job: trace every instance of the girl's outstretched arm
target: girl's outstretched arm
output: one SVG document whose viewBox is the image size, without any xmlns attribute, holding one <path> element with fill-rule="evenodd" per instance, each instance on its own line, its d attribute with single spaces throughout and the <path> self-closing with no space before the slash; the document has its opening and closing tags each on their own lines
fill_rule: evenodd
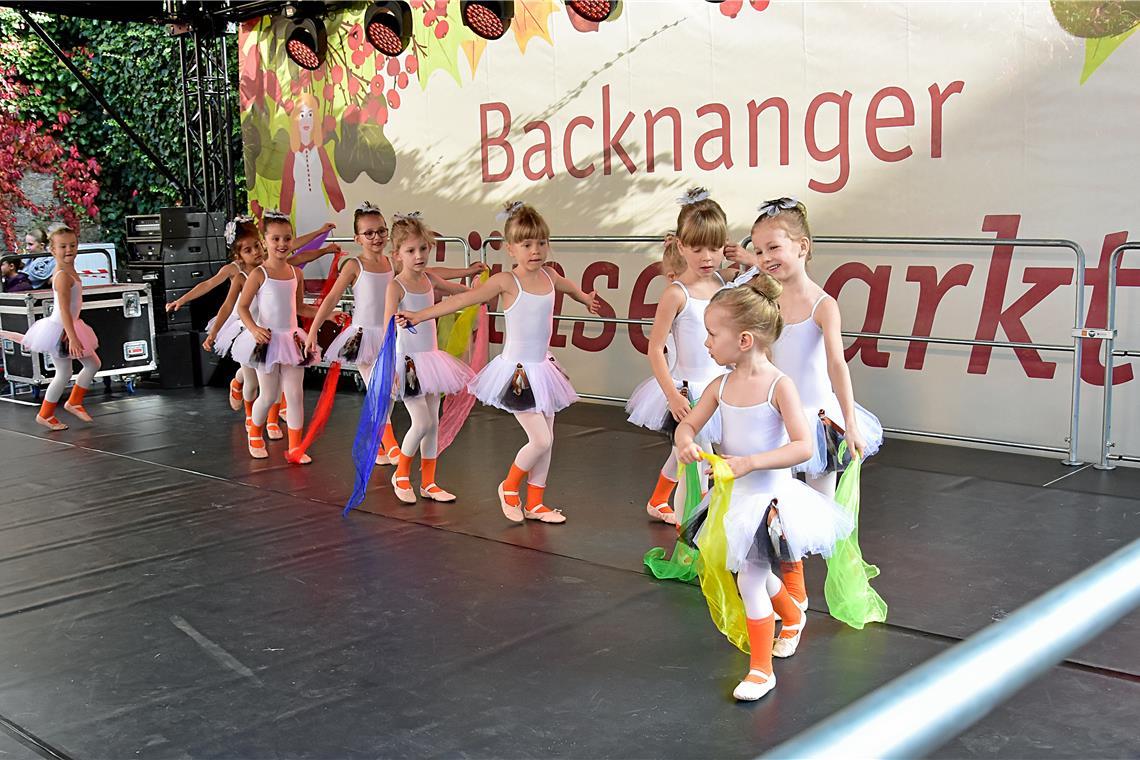
<svg viewBox="0 0 1140 760">
<path fill-rule="evenodd" d="M 239 275 L 234 275 L 231 279 L 225 300 L 214 318 L 213 325 L 202 345 L 205 350 L 212 350 L 217 334 L 235 308 L 243 289 L 244 281 Z"/>
<path fill-rule="evenodd" d="M 586 306 L 589 312 L 596 315 L 600 313 L 601 301 L 594 290 L 587 294 L 575 283 L 551 269 L 547 269 L 547 274 L 551 277 L 556 291 L 569 295 L 573 299 Z"/>
<path fill-rule="evenodd" d="M 227 280 L 231 280 L 240 270 L 235 262 L 230 262 L 221 267 L 218 272 L 207 280 L 200 283 L 180 298 L 166 304 L 166 311 L 170 313 L 176 311 L 186 304 L 213 290 Z"/>
<path fill-rule="evenodd" d="M 398 312 L 396 316 L 399 325 L 410 324 L 414 325 L 421 322 L 458 311 L 468 306 L 485 303 L 506 292 L 513 279 L 509 273 L 500 272 L 494 275 L 481 285 L 467 291 L 448 298 L 426 309 L 415 312 Z"/>
<path fill-rule="evenodd" d="M 361 269 L 359 262 L 355 259 L 349 259 L 343 266 L 340 273 L 329 292 L 317 309 L 310 326 L 306 340 L 306 349 L 312 351 L 316 349 L 319 329 L 332 313 L 348 286 L 354 283 Z"/>
<path fill-rule="evenodd" d="M 708 385 L 697 404 L 685 418 L 678 425 L 675 436 L 675 445 L 677 449 L 679 461 L 684 464 L 692 464 L 700 459 L 701 449 L 694 441 L 697 431 L 701 430 L 715 412 L 719 403 L 719 390 L 728 375 L 725 375 Z"/>
<path fill-rule="evenodd" d="M 661 295 L 655 314 L 649 340 L 648 358 L 653 375 L 666 398 L 669 410 L 675 420 L 679 422 L 685 419 L 690 412 L 690 401 L 683 396 L 677 388 L 669 371 L 665 353 L 666 339 L 669 335 L 676 316 L 684 306 L 686 295 L 680 288 L 669 286 Z"/>
</svg>

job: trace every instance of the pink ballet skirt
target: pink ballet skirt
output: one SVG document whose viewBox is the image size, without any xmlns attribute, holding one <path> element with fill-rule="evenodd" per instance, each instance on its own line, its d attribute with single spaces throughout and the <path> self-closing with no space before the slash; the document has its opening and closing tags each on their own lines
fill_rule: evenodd
<svg viewBox="0 0 1140 760">
<path fill-rule="evenodd" d="M 272 330 L 270 341 L 265 350 L 265 360 L 259 362 L 254 359 L 254 353 L 258 345 L 252 333 L 244 329 L 232 344 L 231 357 L 240 364 L 252 367 L 261 372 L 268 372 L 278 365 L 293 366 L 309 366 L 319 361 L 320 355 L 319 347 L 305 362 L 293 336 L 298 338 L 303 346 L 308 334 L 298 327 L 284 329 Z"/>
<path fill-rule="evenodd" d="M 353 323 L 337 335 L 329 346 L 325 353 L 326 357 L 331 361 L 367 366 L 376 363 L 384 340 L 385 329 L 381 327 L 364 326 Z M 342 355 L 345 346 L 352 338 L 359 334 L 360 340 L 355 358 L 350 360 Z"/>
<path fill-rule="evenodd" d="M 547 415 L 552 415 L 574 403 L 579 398 L 564 371 L 551 354 L 547 353 L 544 360 L 536 362 L 513 362 L 503 358 L 502 353 L 493 359 L 468 383 L 468 391 L 484 404 L 512 412 L 537 412 Z M 521 366 L 526 378 L 526 387 L 518 394 L 512 381 Z"/>
<path fill-rule="evenodd" d="M 465 388 L 476 375 L 469 367 L 451 355 L 441 350 L 428 351 L 396 356 L 397 383 L 394 389 L 395 398 L 403 398 L 408 396 L 407 378 L 409 357 L 414 367 L 415 380 L 418 384 L 418 393 L 413 395 L 436 394 L 453 394 Z"/>
<path fill-rule="evenodd" d="M 61 350 L 60 342 L 64 332 L 62 322 L 50 316 L 34 322 L 21 341 L 23 346 L 30 351 L 58 356 L 68 356 L 67 352 Z M 94 355 L 99 345 L 96 335 L 87 323 L 80 318 L 74 318 L 73 322 L 75 333 L 82 346 L 79 356 L 86 357 Z"/>
</svg>

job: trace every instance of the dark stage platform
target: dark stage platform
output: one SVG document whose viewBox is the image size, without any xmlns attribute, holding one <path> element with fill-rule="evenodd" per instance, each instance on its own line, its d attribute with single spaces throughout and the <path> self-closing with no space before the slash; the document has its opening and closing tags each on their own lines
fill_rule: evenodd
<svg viewBox="0 0 1140 760">
<path fill-rule="evenodd" d="M 361 396 L 343 393 L 310 467 L 288 467 L 274 442 L 269 460 L 255 462 L 246 455 L 239 415 L 228 410 L 225 390 L 206 389 L 91 400 L 96 423 L 53 435 L 33 423 L 34 406 L 0 403 L 0 631 L 0 758 L 62 755 L 83 758 L 480 756 L 484 757 L 749 757 L 789 738 L 1075 574 L 1140 535 L 1140 472 L 1077 470 L 1037 458 L 891 440 L 865 470 L 862 546 L 868 559 L 883 568 L 876 586 L 891 606 L 889 623 L 854 632 L 824 615 L 821 561 L 808 564 L 813 613 L 797 656 L 775 663 L 779 687 L 759 704 L 739 706 L 730 696 L 748 661 L 713 628 L 698 588 L 647 578 L 640 561 L 648 547 L 672 544 L 672 529 L 649 520 L 642 505 L 666 450 L 663 439 L 628 426 L 617 409 L 583 404 L 559 416 L 548 502 L 566 510 L 566 526 L 512 525 L 501 517 L 494 488 L 524 435 L 507 415 L 478 410 L 440 464 L 440 484 L 462 496 L 456 505 L 400 505 L 387 484 L 391 469 L 378 469 L 364 512 L 339 517 L 351 483 L 350 446 Z M 1134 757 L 1140 754 L 1140 615 L 1133 614 L 938 752 L 943 757 Z"/>
</svg>

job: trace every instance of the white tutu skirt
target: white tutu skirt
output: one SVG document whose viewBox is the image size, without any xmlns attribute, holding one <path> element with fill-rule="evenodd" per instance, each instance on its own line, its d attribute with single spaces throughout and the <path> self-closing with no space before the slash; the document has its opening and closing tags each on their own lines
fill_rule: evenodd
<svg viewBox="0 0 1140 760">
<path fill-rule="evenodd" d="M 30 351 L 49 354 L 55 356 L 67 354 L 61 351 L 60 344 L 64 331 L 61 321 L 50 318 L 44 318 L 34 322 L 22 340 L 22 345 Z M 85 357 L 94 355 L 99 345 L 98 340 L 93 330 L 81 318 L 75 318 L 73 322 L 76 335 L 82 346 L 79 356 Z"/>
<path fill-rule="evenodd" d="M 331 361 L 344 362 L 367 366 L 376 362 L 383 344 L 385 329 L 380 327 L 368 327 L 354 324 L 350 324 L 347 328 L 341 331 L 331 343 L 325 353 L 326 357 Z M 355 358 L 350 360 L 342 355 L 345 345 L 359 334 L 360 339 Z"/>
<path fill-rule="evenodd" d="M 308 361 L 304 361 L 294 336 L 298 338 L 303 346 L 308 334 L 298 327 L 291 329 L 271 331 L 271 338 L 265 349 L 264 361 L 257 361 L 254 356 L 258 345 L 252 333 L 247 330 L 242 330 L 232 345 L 231 356 L 239 364 L 252 367 L 257 371 L 268 372 L 278 365 L 308 366 L 319 361 L 319 348 Z"/>
<path fill-rule="evenodd" d="M 636 387 L 627 403 L 625 408 L 628 414 L 628 421 L 635 425 L 657 431 L 666 431 L 666 423 L 672 419 L 666 398 L 655 378 L 651 377 Z M 721 421 L 719 408 L 698 434 L 698 443 L 714 444 L 721 442 Z M 681 387 L 679 380 L 676 388 Z"/>
<path fill-rule="evenodd" d="M 414 365 L 415 378 L 419 388 L 417 395 L 434 394 L 453 394 L 465 388 L 475 375 L 469 367 L 451 355 L 441 350 L 435 350 L 404 355 L 396 355 L 397 384 L 394 390 L 395 398 L 403 398 L 408 395 L 407 390 L 408 357 Z"/>
<path fill-rule="evenodd" d="M 805 406 L 804 409 L 812 436 L 813 444 L 812 458 L 805 462 L 792 468 L 794 473 L 803 473 L 809 477 L 817 477 L 829 472 L 842 471 L 851 458 L 846 454 L 841 462 L 837 457 L 838 448 L 843 439 L 834 428 L 825 424 L 819 417 L 820 407 Z M 865 456 L 869 457 L 877 453 L 883 443 L 883 428 L 877 417 L 856 403 L 855 410 L 859 430 L 866 443 Z M 836 396 L 832 394 L 825 401 L 822 408 L 826 416 L 836 424 L 845 429 L 846 425 Z"/>
<path fill-rule="evenodd" d="M 565 373 L 552 355 L 548 353 L 545 360 L 537 362 L 525 362 L 521 364 L 526 377 L 526 387 L 521 394 L 516 395 L 513 380 L 519 367 L 518 363 L 504 359 L 501 354 L 490 361 L 468 384 L 468 390 L 483 403 L 510 412 L 537 412 L 547 415 L 552 415 L 577 401 L 578 397 Z"/>
<path fill-rule="evenodd" d="M 244 324 L 235 314 L 231 315 L 216 333 L 213 349 L 214 353 L 223 357 L 229 355 L 238 336 L 246 331 Z M 207 331 L 212 330 L 217 318 L 212 318 L 207 325 Z"/>
<path fill-rule="evenodd" d="M 769 561 L 798 561 L 811 554 L 829 557 L 836 543 L 850 534 L 854 527 L 851 517 L 833 500 L 824 496 L 795 478 L 783 479 L 770 490 L 755 492 L 737 487 L 733 490 L 730 507 L 724 519 L 724 527 L 727 543 L 726 565 L 728 570 L 737 573 L 746 560 L 759 558 Z M 774 526 L 767 525 L 766 516 L 773 501 L 778 518 Z"/>
</svg>

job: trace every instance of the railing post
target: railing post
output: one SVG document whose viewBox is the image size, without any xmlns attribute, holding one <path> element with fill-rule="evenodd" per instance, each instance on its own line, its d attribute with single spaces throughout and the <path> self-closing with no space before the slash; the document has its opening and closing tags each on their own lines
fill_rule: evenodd
<svg viewBox="0 0 1140 760">
<path fill-rule="evenodd" d="M 1084 301 L 1086 258 L 1082 247 L 1074 242 L 1071 247 L 1077 259 L 1075 273 L 1076 285 L 1075 302 L 1073 371 L 1070 416 L 1069 452 L 1067 458 L 1061 463 L 1070 466 L 1083 464 L 1078 458 L 1078 448 L 1080 413 L 1081 379 L 1083 356 L 1083 337 L 1078 337 L 1083 330 L 1085 322 Z"/>
<path fill-rule="evenodd" d="M 1116 306 L 1118 269 L 1126 250 L 1140 250 L 1140 243 L 1126 243 L 1115 248 L 1109 258 L 1109 272 L 1106 326 L 1106 336 L 1103 342 L 1105 347 L 1105 358 L 1104 363 L 1105 371 L 1103 395 L 1100 457 L 1094 468 L 1101 470 L 1113 470 L 1116 466 L 1109 461 L 1109 451 L 1114 444 L 1111 439 L 1114 355 L 1114 345 L 1116 333 Z"/>
</svg>

